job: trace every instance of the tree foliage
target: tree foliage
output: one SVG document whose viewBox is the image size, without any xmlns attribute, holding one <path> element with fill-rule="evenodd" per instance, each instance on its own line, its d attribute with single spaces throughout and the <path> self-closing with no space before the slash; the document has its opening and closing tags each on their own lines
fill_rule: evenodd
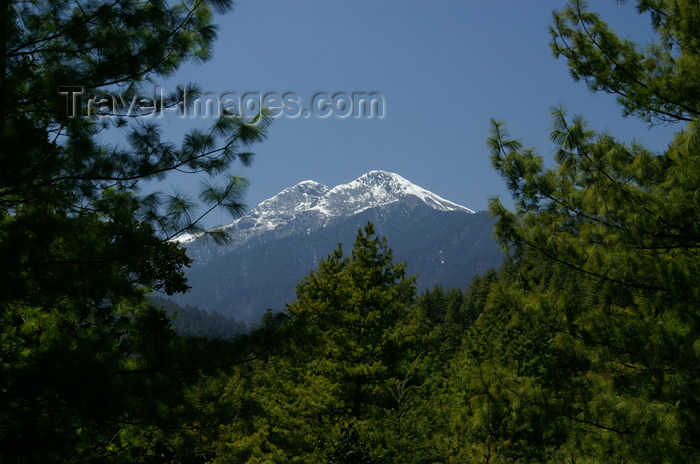
<svg viewBox="0 0 700 464">
<path fill-rule="evenodd" d="M 299 284 L 295 302 L 289 306 L 288 312 L 306 331 L 306 336 L 313 341 L 307 348 L 312 360 L 311 370 L 333 378 L 333 382 L 342 385 L 342 391 L 334 407 L 356 418 L 362 417 L 366 408 L 373 406 L 367 403 L 382 396 L 381 385 L 390 376 L 399 354 L 400 338 L 395 330 L 405 308 L 413 299 L 415 290 L 411 280 L 406 278 L 403 265 L 393 263 L 393 257 L 384 240 L 372 236 L 375 228 L 370 224 L 359 232 L 350 257 L 343 257 L 341 247 L 320 263 L 318 272 L 311 274 Z"/>
<path fill-rule="evenodd" d="M 651 123 L 678 123 L 682 126 L 663 153 L 652 153 L 637 142 L 626 143 L 605 132 L 594 132 L 581 116 L 570 117 L 561 109 L 553 110 L 552 142 L 557 146 L 553 168 L 545 168 L 542 158 L 509 136 L 502 122 L 493 122 L 489 143 L 495 168 L 503 175 L 516 201 L 515 211 L 509 211 L 495 198 L 489 207 L 497 217 L 496 235 L 517 259 L 517 270 L 494 289 L 473 334 L 456 387 L 465 408 L 457 420 L 468 421 L 470 452 L 482 462 L 538 461 L 565 462 L 693 462 L 698 458 L 698 324 L 700 212 L 700 127 L 698 123 L 698 49 L 700 13 L 696 2 L 638 1 L 638 11 L 649 14 L 659 42 L 644 49 L 620 37 L 582 1 L 574 1 L 555 15 L 551 30 L 554 55 L 565 58 L 574 77 L 586 81 L 592 90 L 616 94 L 627 115 L 638 116 Z"/>
<path fill-rule="evenodd" d="M 351 254 L 345 257 L 340 247 L 319 264 L 318 270 L 309 274 L 298 286 L 296 299 L 286 309 L 297 334 L 287 356 L 276 361 L 275 381 L 268 383 L 281 406 L 278 420 L 287 422 L 295 437 L 286 439 L 295 446 L 289 450 L 309 457 L 312 461 L 326 459 L 330 462 L 375 462 L 378 439 L 374 427 L 392 401 L 390 390 L 395 385 L 403 367 L 401 327 L 415 294 L 413 279 L 406 277 L 403 264 L 395 264 L 385 239 L 374 236 L 374 226 L 370 224 L 359 231 Z"/>
<path fill-rule="evenodd" d="M 177 145 L 166 140 L 154 119 L 145 114 L 89 115 L 86 100 L 71 109 L 65 88 L 117 95 L 126 102 L 146 93 L 148 83 L 175 72 L 184 61 L 209 59 L 217 28 L 212 23 L 214 12 L 228 11 L 233 3 L 227 0 L 165 1 L 106 0 L 90 1 L 9 1 L 0 4 L 0 339 L 0 445 L 4 458 L 16 462 L 74 462 L 131 458 L 135 463 L 148 449 L 146 437 L 155 429 L 177 426 L 169 406 L 181 400 L 182 392 L 172 384 L 194 378 L 191 371 L 174 369 L 178 343 L 164 314 L 143 303 L 146 291 L 182 292 L 187 289 L 183 271 L 190 261 L 183 249 L 169 239 L 185 231 L 201 231 L 200 215 L 220 205 L 235 214 L 241 212 L 242 179 L 226 174 L 235 161 L 250 163 L 249 145 L 262 139 L 269 120 L 264 114 L 250 122 L 226 113 L 207 130 L 193 129 Z M 141 193 L 142 186 L 178 170 L 203 176 L 204 185 L 196 201 L 177 194 Z M 184 104 L 184 89 L 177 89 L 155 113 Z M 116 133 L 123 143 L 109 143 Z M 196 87 L 189 87 L 190 97 L 196 96 Z"/>
</svg>

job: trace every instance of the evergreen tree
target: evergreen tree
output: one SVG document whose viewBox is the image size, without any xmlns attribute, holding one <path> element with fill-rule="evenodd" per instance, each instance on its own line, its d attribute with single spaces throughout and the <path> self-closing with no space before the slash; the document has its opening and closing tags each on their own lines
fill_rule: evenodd
<svg viewBox="0 0 700 464">
<path fill-rule="evenodd" d="M 228 11 L 231 0 L 164 1 L 100 0 L 85 2 L 54 0 L 35 2 L 8 0 L 0 4 L 0 316 L 0 454 L 5 462 L 75 462 L 100 460 L 135 461 L 148 450 L 147 439 L 157 427 L 176 424 L 169 411 L 181 392 L 177 382 L 193 378 L 173 355 L 176 341 L 164 314 L 144 304 L 144 294 L 154 288 L 170 293 L 187 290 L 183 270 L 191 261 L 177 244 L 166 240 L 186 231 L 201 231 L 199 220 L 204 211 L 220 206 L 238 215 L 244 181 L 226 173 L 235 160 L 248 163 L 251 155 L 244 148 L 263 138 L 268 119 L 264 114 L 250 122 L 226 113 L 207 131 L 191 130 L 179 146 L 163 139 L 158 125 L 144 113 L 88 114 L 89 99 L 74 98 L 78 88 L 87 93 L 118 95 L 120 101 L 131 102 L 149 93 L 146 84 L 175 72 L 185 60 L 207 60 L 217 29 L 212 23 L 214 11 Z M 183 196 L 140 192 L 141 186 L 177 170 L 197 173 L 207 180 L 196 203 Z M 184 89 L 178 89 L 148 113 L 185 106 Z M 124 144 L 105 143 L 106 134 L 121 134 Z M 190 100 L 198 95 L 196 87 L 188 88 Z"/>
<path fill-rule="evenodd" d="M 374 238 L 374 225 L 368 224 L 357 236 L 351 256 L 344 258 L 340 247 L 325 260 L 320 263 L 318 272 L 311 274 L 298 285 L 296 301 L 287 308 L 289 313 L 295 321 L 307 331 L 307 337 L 314 342 L 309 346 L 311 361 L 310 369 L 333 379 L 341 387 L 338 409 L 358 419 L 374 406 L 381 405 L 381 400 L 386 393 L 382 389 L 384 381 L 392 376 L 400 353 L 396 329 L 415 293 L 413 281 L 405 276 L 404 264 L 393 264 L 393 254 L 386 244 L 386 239 Z"/>
<path fill-rule="evenodd" d="M 237 423 L 230 424 L 219 438 L 219 443 L 230 443 L 228 449 L 239 454 L 221 455 L 239 462 L 341 462 L 391 462 L 382 457 L 382 434 L 387 418 L 386 410 L 395 407 L 394 392 L 407 373 L 413 352 L 404 352 L 404 326 L 400 323 L 406 320 L 415 294 L 413 279 L 405 276 L 404 264 L 395 264 L 386 240 L 374 236 L 374 227 L 369 224 L 359 231 L 351 254 L 345 257 L 340 247 L 319 263 L 318 270 L 312 272 L 297 286 L 297 298 L 287 308 L 290 330 L 294 335 L 286 341 L 287 351 L 273 357 L 256 371 L 254 402 L 263 408 L 255 420 L 256 427 L 243 435 Z"/>
<path fill-rule="evenodd" d="M 514 273 L 490 291 L 485 310 L 472 331 L 474 339 L 463 358 L 454 387 L 462 407 L 455 423 L 462 423 L 469 443 L 464 446 L 480 462 L 544 461 L 555 462 L 696 462 L 699 457 L 700 418 L 698 378 L 699 303 L 700 239 L 700 97 L 700 12 L 697 1 L 639 1 L 638 12 L 648 14 L 659 41 L 644 49 L 620 37 L 582 1 L 573 1 L 553 18 L 552 47 L 555 55 L 566 58 L 574 78 L 585 80 L 592 90 L 616 94 L 627 115 L 640 117 L 651 123 L 681 123 L 681 128 L 663 153 L 652 153 L 637 142 L 623 143 L 608 133 L 595 133 L 582 117 L 569 118 L 563 110 L 555 110 L 551 139 L 557 146 L 555 166 L 547 170 L 541 158 L 508 135 L 502 123 L 494 122 L 489 142 L 494 166 L 504 176 L 516 201 L 515 211 L 508 211 L 496 198 L 490 208 L 497 217 L 496 235 L 518 261 Z"/>
</svg>

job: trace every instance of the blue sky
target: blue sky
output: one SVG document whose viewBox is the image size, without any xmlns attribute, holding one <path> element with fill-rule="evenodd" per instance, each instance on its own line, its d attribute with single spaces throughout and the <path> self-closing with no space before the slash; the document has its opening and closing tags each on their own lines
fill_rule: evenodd
<svg viewBox="0 0 700 464">
<path fill-rule="evenodd" d="M 489 196 L 498 196 L 510 203 L 504 183 L 491 167 L 486 146 L 490 117 L 506 120 L 510 133 L 551 160 L 552 147 L 548 140 L 551 106 L 563 104 L 573 113 L 584 114 L 595 129 L 607 129 L 624 140 L 638 139 L 654 150 L 664 150 L 675 127 L 648 128 L 642 121 L 621 118 L 621 109 L 610 95 L 593 95 L 584 84 L 572 81 L 564 61 L 551 57 L 548 28 L 552 10 L 564 7 L 565 1 L 477 1 L 337 0 L 333 1 L 239 0 L 233 12 L 216 18 L 220 28 L 213 59 L 201 65 L 186 64 L 164 87 L 195 80 L 207 92 L 297 92 L 305 103 L 317 92 L 375 91 L 384 95 L 386 105 L 384 119 L 278 118 L 270 128 L 268 140 L 254 147 L 256 158 L 253 167 L 237 170 L 252 182 L 245 201 L 251 206 L 298 182 L 309 178 L 331 186 L 349 181 L 372 169 L 390 170 L 450 200 L 476 210 L 486 209 Z M 647 18 L 636 14 L 632 5 L 617 6 L 613 0 L 598 0 L 590 4 L 624 36 L 643 42 L 652 37 Z M 174 178 L 165 182 L 167 186 L 188 190 L 190 179 Z M 210 216 L 208 225 L 230 222 L 223 214 Z"/>
</svg>

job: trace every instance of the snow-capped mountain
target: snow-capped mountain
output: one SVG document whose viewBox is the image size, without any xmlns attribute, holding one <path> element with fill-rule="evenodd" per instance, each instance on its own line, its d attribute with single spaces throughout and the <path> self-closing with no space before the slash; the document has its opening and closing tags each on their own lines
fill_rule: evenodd
<svg viewBox="0 0 700 464">
<path fill-rule="evenodd" d="M 386 236 L 398 261 L 407 261 L 409 273 L 419 273 L 418 288 L 426 288 L 437 284 L 466 286 L 474 274 L 498 265 L 501 258 L 500 251 L 491 237 L 492 222 L 485 213 L 477 213 L 466 207 L 447 200 L 410 182 L 397 174 L 384 171 L 371 171 L 354 180 L 331 188 L 310 180 L 301 182 L 262 202 L 249 213 L 225 227 L 233 237 L 230 244 L 219 246 L 195 236 L 180 237 L 189 254 L 195 260 L 188 274 L 192 292 L 175 299 L 180 303 L 196 305 L 205 310 L 214 310 L 252 323 L 268 308 L 282 310 L 285 302 L 293 300 L 295 285 L 341 242 L 346 250 L 350 249 L 358 229 L 370 221 L 374 223 L 378 234 Z"/>
<path fill-rule="evenodd" d="M 220 254 L 242 246 L 254 237 L 276 230 L 275 236 L 279 238 L 303 229 L 307 234 L 338 220 L 352 216 L 373 208 L 378 208 L 410 199 L 417 200 L 437 211 L 454 211 L 473 214 L 471 209 L 454 203 L 416 185 L 397 174 L 379 170 L 369 172 L 350 182 L 331 188 L 311 180 L 306 180 L 284 190 L 273 197 L 262 202 L 249 213 L 224 227 L 232 234 L 233 239 L 231 244 L 216 251 Z M 179 240 L 190 248 L 197 265 L 203 264 L 211 258 L 211 253 L 199 251 L 200 247 L 196 246 L 198 235 L 183 235 Z"/>
<path fill-rule="evenodd" d="M 240 246 L 249 238 L 275 229 L 286 224 L 307 212 L 330 190 L 327 186 L 311 180 L 306 180 L 284 190 L 273 197 L 262 202 L 249 213 L 223 228 L 235 235 L 234 246 Z M 202 234 L 184 234 L 177 239 L 181 242 L 187 244 L 195 242 Z"/>
<path fill-rule="evenodd" d="M 434 209 L 440 211 L 459 211 L 470 213 L 475 213 L 468 208 L 449 201 L 410 182 L 397 174 L 381 171 L 371 171 L 349 183 L 337 186 L 327 191 L 310 210 L 330 216 L 348 216 L 357 214 L 367 209 L 384 206 L 393 203 L 410 196 L 415 197 Z"/>
</svg>

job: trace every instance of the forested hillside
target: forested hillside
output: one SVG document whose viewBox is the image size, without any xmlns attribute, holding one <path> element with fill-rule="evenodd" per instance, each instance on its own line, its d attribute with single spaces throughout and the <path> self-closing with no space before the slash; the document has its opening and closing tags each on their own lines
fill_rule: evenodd
<svg viewBox="0 0 700 464">
<path fill-rule="evenodd" d="M 179 334 L 188 337 L 222 338 L 229 339 L 233 338 L 247 331 L 246 324 L 231 318 L 226 317 L 216 311 L 212 312 L 203 310 L 198 307 L 187 306 L 181 306 L 169 299 L 164 297 L 150 296 L 149 303 L 157 308 L 162 308 L 171 319 L 171 323 L 175 331 Z"/>
<path fill-rule="evenodd" d="M 91 89 L 170 74 L 189 58 L 207 59 L 215 33 L 211 17 L 232 5 L 225 0 L 182 3 L 117 1 L 76 3 L 54 0 L 47 2 L 6 2 L 1 6 L 0 157 L 0 463 L 210 463 L 692 463 L 700 461 L 700 25 L 698 0 L 637 0 L 638 13 L 651 21 L 657 40 L 645 48 L 618 36 L 584 1 L 574 0 L 552 17 L 551 49 L 591 91 L 615 94 L 625 115 L 654 124 L 674 124 L 678 131 L 662 153 L 593 129 L 596 124 L 558 108 L 552 112 L 555 155 L 550 163 L 508 133 L 503 122 L 493 120 L 488 144 L 493 166 L 506 182 L 516 203 L 509 209 L 496 197 L 489 202 L 497 239 L 508 255 L 499 268 L 480 274 L 465 289 L 435 287 L 419 294 L 405 264 L 394 260 L 390 238 L 378 237 L 371 222 L 358 231 L 352 248 L 332 250 L 297 286 L 295 297 L 281 314 L 267 313 L 253 331 L 228 339 L 177 335 L 169 316 L 147 299 L 154 289 L 170 294 L 188 290 L 183 270 L 191 261 L 172 238 L 183 231 L 201 232 L 200 214 L 218 206 L 240 215 L 243 181 L 225 174 L 235 162 L 250 163 L 249 146 L 264 139 L 269 119 L 264 111 L 251 120 L 224 114 L 208 132 L 192 130 L 178 147 L 161 141 L 156 125 L 120 118 L 116 126 L 129 128 L 125 147 L 97 143 L 103 127 L 93 119 L 69 117 L 52 95 L 68 78 Z M 198 209 L 177 195 L 142 193 L 142 184 L 182 168 L 204 176 Z M 224 241 L 220 230 L 209 234 Z M 128 85 L 125 96 L 138 92 Z"/>
</svg>

